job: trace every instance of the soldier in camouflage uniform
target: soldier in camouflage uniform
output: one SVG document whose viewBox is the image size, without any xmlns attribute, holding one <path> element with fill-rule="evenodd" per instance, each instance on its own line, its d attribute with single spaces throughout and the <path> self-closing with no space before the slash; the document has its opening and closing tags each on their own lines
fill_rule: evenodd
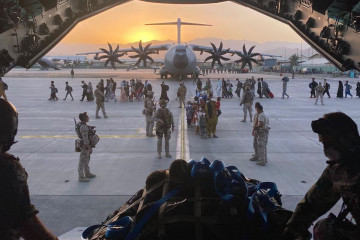
<svg viewBox="0 0 360 240">
<path fill-rule="evenodd" d="M 251 123 L 252 121 L 252 107 L 254 96 L 250 91 L 250 88 L 248 87 L 246 87 L 240 103 L 240 106 L 244 105 L 243 108 L 244 113 L 244 117 L 242 121 L 240 122 L 246 122 L 247 114 L 247 112 L 249 112 L 250 120 Z"/>
<path fill-rule="evenodd" d="M 263 110 L 263 107 L 260 103 L 255 106 L 255 109 L 257 113 L 257 123 L 254 127 L 253 130 L 257 133 L 253 134 L 257 136 L 256 140 L 258 161 L 256 164 L 261 166 L 265 166 L 267 162 L 267 147 L 269 131 L 270 127 L 269 126 L 269 119 L 268 117 Z"/>
<path fill-rule="evenodd" d="M 178 95 L 180 105 L 179 108 L 183 107 L 182 106 L 183 103 L 185 107 L 185 102 L 187 90 L 185 85 L 183 84 L 185 83 L 180 83 L 180 85 L 177 92 L 177 97 Z"/>
<path fill-rule="evenodd" d="M 209 96 L 209 100 L 207 101 L 205 105 L 206 119 L 206 129 L 208 137 L 211 137 L 211 133 L 212 133 L 214 138 L 218 138 L 218 136 L 216 134 L 216 126 L 217 128 L 218 119 L 216 105 L 215 101 L 212 100 L 213 94 L 210 94 Z"/>
<path fill-rule="evenodd" d="M 79 128 L 79 136 L 82 141 L 80 145 L 81 150 L 80 155 L 78 168 L 79 180 L 81 182 L 87 182 L 92 178 L 96 177 L 96 175 L 91 173 L 89 168 L 90 156 L 92 152 L 92 147 L 93 147 L 90 141 L 91 135 L 91 131 L 93 131 L 90 126 L 89 127 L 86 123 L 90 120 L 86 112 L 79 114 L 79 118 L 81 122 Z"/>
<path fill-rule="evenodd" d="M 155 135 L 153 135 L 153 131 L 154 123 L 153 116 L 154 112 L 156 109 L 153 99 L 153 91 L 147 91 L 146 98 L 144 102 L 144 114 L 146 118 L 146 136 L 149 137 L 155 137 Z"/>
<path fill-rule="evenodd" d="M 156 123 L 156 134 L 158 138 L 157 144 L 158 158 L 161 159 L 162 143 L 162 139 L 164 136 L 165 140 L 165 149 L 166 157 L 170 158 L 172 157 L 169 152 L 169 141 L 171 137 L 171 131 L 174 131 L 174 124 L 173 115 L 170 110 L 166 108 L 167 104 L 167 100 L 160 100 L 159 102 L 160 108 L 156 111 L 153 119 Z"/>
<path fill-rule="evenodd" d="M 358 129 L 356 123 L 348 116 L 341 112 L 327 113 L 321 118 L 312 122 L 312 130 L 319 135 L 319 140 L 323 145 L 325 155 L 329 160 L 327 161 L 328 165 L 318 180 L 309 190 L 301 201 L 297 206 L 284 231 L 283 237 L 290 240 L 297 239 L 311 239 L 311 234 L 307 231 L 313 222 L 328 211 L 342 198 L 344 204 L 341 212 L 337 218 L 333 214 L 332 216 L 321 220 L 314 226 L 314 240 L 360 240 L 360 139 Z M 356 224 L 343 220 L 350 212 Z"/>
<path fill-rule="evenodd" d="M 30 201 L 29 192 L 27 182 L 28 175 L 17 158 L 7 152 L 14 143 L 15 136 L 17 132 L 18 120 L 18 114 L 14 106 L 3 99 L 0 99 L 0 184 L 0 239 L 8 240 L 31 239 L 37 239 L 56 240 L 57 238 L 47 229 L 36 215 L 38 212 Z"/>
<path fill-rule="evenodd" d="M 96 98 L 96 117 L 97 119 L 101 118 L 98 114 L 98 113 L 100 109 L 101 108 L 104 118 L 108 118 L 105 111 L 105 105 L 104 107 L 105 98 L 104 93 L 100 90 L 101 86 L 99 83 L 96 87 L 97 88 L 94 93 L 94 94 Z"/>
</svg>

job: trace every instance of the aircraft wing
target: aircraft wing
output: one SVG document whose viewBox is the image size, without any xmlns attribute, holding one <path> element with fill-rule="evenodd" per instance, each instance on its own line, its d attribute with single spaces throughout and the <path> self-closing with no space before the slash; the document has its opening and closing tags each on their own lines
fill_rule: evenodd
<svg viewBox="0 0 360 240">
<path fill-rule="evenodd" d="M 196 51 L 205 52 L 210 52 L 214 49 L 213 48 L 208 46 L 204 46 L 192 44 L 188 44 L 188 48 L 189 46 L 192 50 Z"/>
<path fill-rule="evenodd" d="M 189 44 L 188 46 L 192 48 L 195 51 L 206 52 L 210 53 L 209 52 L 213 51 L 213 48 L 209 46 L 203 46 L 199 45 Z M 282 56 L 267 54 L 258 53 L 262 56 L 273 57 L 282 57 Z M 237 52 L 244 53 L 241 51 L 229 49 L 228 53 L 233 55 Z M 224 47 L 223 46 L 223 50 L 225 50 L 228 48 Z"/>
<path fill-rule="evenodd" d="M 150 51 L 160 51 L 167 50 L 173 45 L 171 44 L 160 44 L 162 45 L 157 45 L 151 46 L 147 49 Z M 134 47 L 134 49 L 133 48 L 119 49 L 118 52 L 121 53 L 135 52 L 133 49 L 139 50 L 139 47 Z M 97 52 L 92 52 L 78 53 L 75 55 L 83 55 L 98 54 L 105 53 L 102 51 L 95 51 Z M 115 49 L 114 46 L 113 49 Z"/>
<path fill-rule="evenodd" d="M 275 55 L 268 54 L 258 53 L 262 56 L 270 57 L 274 58 L 278 57 L 282 57 L 283 56 Z M 234 54 L 236 54 L 236 52 L 243 54 L 243 51 L 233 50 L 229 50 L 229 53 L 233 55 Z"/>
</svg>

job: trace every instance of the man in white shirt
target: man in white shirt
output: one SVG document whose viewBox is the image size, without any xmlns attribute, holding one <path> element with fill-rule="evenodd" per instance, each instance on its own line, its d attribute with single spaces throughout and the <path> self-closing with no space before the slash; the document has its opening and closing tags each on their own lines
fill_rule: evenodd
<svg viewBox="0 0 360 240">
<path fill-rule="evenodd" d="M 256 164 L 261 166 L 265 166 L 267 162 L 267 146 L 269 130 L 269 119 L 268 117 L 263 110 L 263 106 L 260 104 L 255 106 L 255 109 L 258 114 L 258 122 L 254 129 L 257 133 L 257 145 L 258 161 Z"/>
</svg>

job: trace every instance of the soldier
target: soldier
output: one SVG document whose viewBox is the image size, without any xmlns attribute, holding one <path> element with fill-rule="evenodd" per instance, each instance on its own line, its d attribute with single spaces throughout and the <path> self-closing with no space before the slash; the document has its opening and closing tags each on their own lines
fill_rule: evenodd
<svg viewBox="0 0 360 240">
<path fill-rule="evenodd" d="M 91 127 L 86 124 L 89 120 L 89 118 L 86 112 L 79 114 L 79 118 L 81 122 L 76 125 L 76 131 L 78 136 L 81 140 L 80 146 L 79 146 L 81 150 L 80 155 L 78 168 L 79 180 L 81 182 L 88 182 L 89 178 L 93 178 L 97 176 L 96 175 L 91 173 L 89 168 L 90 156 L 92 152 L 92 149 L 96 143 L 94 144 L 89 140 L 91 140 L 93 135 L 95 134 L 94 127 Z"/>
<path fill-rule="evenodd" d="M 324 105 L 323 101 L 324 87 L 323 89 L 322 85 L 320 81 L 319 83 L 316 87 L 315 89 L 316 93 L 316 97 L 315 104 L 316 106 L 319 98 L 320 96 L 321 105 Z"/>
<path fill-rule="evenodd" d="M 162 141 L 163 135 L 165 139 L 165 147 L 166 157 L 170 158 L 172 157 L 169 152 L 169 141 L 171 137 L 171 130 L 173 133 L 174 129 L 174 124 L 173 115 L 170 110 L 166 108 L 167 104 L 167 100 L 160 100 L 159 103 L 160 107 L 161 108 L 156 111 L 153 119 L 156 123 L 156 134 L 158 138 L 157 147 L 158 154 L 158 158 L 161 159 Z"/>
<path fill-rule="evenodd" d="M 86 95 L 86 99 L 87 97 L 87 88 L 88 90 L 87 84 L 83 81 L 81 81 L 83 90 L 82 97 L 83 98 L 79 101 L 83 101 Z"/>
<path fill-rule="evenodd" d="M 208 137 L 211 137 L 211 133 L 212 133 L 214 138 L 218 138 L 219 137 L 215 134 L 216 132 L 216 128 L 218 121 L 218 119 L 216 107 L 216 102 L 212 100 L 213 95 L 212 92 L 209 96 L 209 98 L 205 105 L 206 119 L 206 129 Z"/>
<path fill-rule="evenodd" d="M 183 82 L 181 82 L 177 92 L 177 97 L 178 95 L 180 105 L 179 108 L 183 107 L 182 106 L 183 103 L 185 107 L 185 102 L 187 90 L 186 87 Z"/>
<path fill-rule="evenodd" d="M 74 69 L 72 68 L 70 72 L 71 74 L 71 78 L 74 78 Z"/>
<path fill-rule="evenodd" d="M 103 93 L 101 92 L 100 87 L 102 87 L 98 84 L 97 86 L 96 84 L 96 89 L 94 93 L 96 100 L 96 118 L 102 118 L 99 115 L 99 113 L 100 107 L 103 114 L 104 118 L 109 118 L 106 115 L 104 101 L 105 103 L 105 97 Z"/>
<path fill-rule="evenodd" d="M 6 83 L 4 82 L 3 81 L 1 77 L 0 78 L 0 98 L 2 97 L 6 100 L 7 100 L 7 96 L 6 96 L 5 92 L 8 88 Z"/>
<path fill-rule="evenodd" d="M 151 91 L 147 91 L 147 96 L 144 102 L 144 114 L 146 118 L 146 136 L 149 137 L 155 137 L 155 135 L 153 135 L 153 130 L 154 124 L 153 115 L 154 111 L 155 113 L 156 107 L 153 100 L 153 94 L 155 94 Z"/>
<path fill-rule="evenodd" d="M 254 97 L 252 93 L 250 91 L 249 87 L 246 87 L 245 91 L 242 97 L 242 99 L 240 103 L 240 106 L 244 105 L 243 108 L 244 113 L 244 117 L 242 121 L 240 122 L 246 122 L 247 115 L 247 111 L 249 112 L 250 122 L 252 122 L 252 106 Z"/>
<path fill-rule="evenodd" d="M 253 131 L 252 129 L 253 143 L 254 153 L 252 157 L 248 160 L 253 161 L 258 161 L 259 156 L 258 153 L 258 144 L 257 146 L 258 131 L 255 131 L 255 126 L 259 125 L 258 124 L 258 118 L 259 114 L 255 111 L 253 119 Z M 260 105 L 262 105 L 258 102 L 255 103 L 255 108 L 256 108 Z"/>
<path fill-rule="evenodd" d="M 72 99 L 71 101 L 73 101 L 74 100 L 72 94 L 73 89 L 72 88 L 68 83 L 67 81 L 66 83 L 66 88 L 65 86 L 66 95 L 64 99 L 62 100 L 66 100 L 67 96 L 70 95 Z"/>
<path fill-rule="evenodd" d="M 292 240 L 296 239 L 307 240 L 311 239 L 311 235 L 308 229 L 316 219 L 328 211 L 342 198 L 343 204 L 342 210 L 336 218 L 332 213 L 328 217 L 317 222 L 314 228 L 314 240 L 356 240 L 360 239 L 360 231 L 359 227 L 360 219 L 360 163 L 359 159 L 360 153 L 360 139 L 357 125 L 350 117 L 340 111 L 326 114 L 321 118 L 312 122 L 311 126 L 313 131 L 318 134 L 319 140 L 323 145 L 324 154 L 328 159 L 327 166 L 318 180 L 308 191 L 304 197 L 297 206 L 283 233 L 283 239 Z M 349 212 L 355 221 L 356 225 L 344 219 Z"/>
<path fill-rule="evenodd" d="M 254 131 L 256 131 L 257 137 L 256 141 L 258 157 L 258 161 L 256 164 L 261 166 L 265 166 L 267 162 L 267 146 L 269 130 L 269 120 L 268 116 L 264 113 L 262 104 L 255 105 L 255 109 L 258 115 L 257 120 L 257 125 L 254 126 Z"/>
<path fill-rule="evenodd" d="M 14 106 L 10 103 L 3 99 L 0 99 L 0 184 L 0 227 L 1 239 L 7 240 L 32 239 L 38 239 L 55 240 L 58 238 L 47 229 L 36 215 L 38 212 L 32 204 L 31 205 L 27 181 L 28 175 L 17 158 L 7 152 L 15 142 L 14 140 L 17 132 L 18 120 L 18 113 Z"/>
</svg>

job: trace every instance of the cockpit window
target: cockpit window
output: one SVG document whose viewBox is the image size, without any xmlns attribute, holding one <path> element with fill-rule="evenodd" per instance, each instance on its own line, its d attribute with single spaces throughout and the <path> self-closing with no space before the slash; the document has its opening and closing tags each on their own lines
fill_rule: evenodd
<svg viewBox="0 0 360 240">
<path fill-rule="evenodd" d="M 181 53 L 185 53 L 186 51 L 186 49 L 176 49 L 176 51 L 174 52 Z"/>
</svg>

